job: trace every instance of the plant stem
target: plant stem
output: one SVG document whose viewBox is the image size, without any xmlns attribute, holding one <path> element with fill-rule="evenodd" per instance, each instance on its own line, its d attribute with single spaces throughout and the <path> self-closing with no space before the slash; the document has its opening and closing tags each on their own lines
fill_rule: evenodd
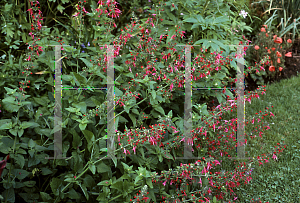
<svg viewBox="0 0 300 203">
<path fill-rule="evenodd" d="M 11 163 L 10 166 L 10 167 L 8 175 L 8 180 L 7 184 L 9 184 L 10 180 L 11 171 L 12 165 Z M 11 154 L 14 154 L 15 147 L 17 136 L 15 136 L 14 145 L 13 149 L 13 153 Z M 5 203 L 7 202 L 7 199 L 8 193 L 7 191 L 5 199 Z M 19 110 L 18 112 L 18 119 L 19 117 Z"/>
<path fill-rule="evenodd" d="M 113 198 L 109 201 L 107 202 L 110 202 L 115 199 L 123 195 L 121 194 Z"/>
<path fill-rule="evenodd" d="M 206 0 L 206 2 L 202 11 L 201 16 L 203 16 L 204 12 L 205 11 L 207 6 L 210 1 L 211 0 Z"/>
</svg>

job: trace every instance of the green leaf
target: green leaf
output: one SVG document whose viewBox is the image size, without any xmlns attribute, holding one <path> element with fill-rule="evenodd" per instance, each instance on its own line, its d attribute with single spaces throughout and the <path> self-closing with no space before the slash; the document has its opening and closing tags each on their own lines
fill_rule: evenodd
<svg viewBox="0 0 300 203">
<path fill-rule="evenodd" d="M 217 73 L 216 73 L 215 77 L 218 79 L 222 80 L 223 79 L 226 77 L 226 74 L 219 72 Z"/>
<path fill-rule="evenodd" d="M 7 92 L 8 95 L 10 95 L 14 94 L 17 90 L 18 89 L 13 89 L 6 87 L 4 87 Z"/>
<path fill-rule="evenodd" d="M 87 106 L 85 102 L 82 102 L 78 103 L 72 103 L 72 107 L 73 106 L 77 108 L 81 110 L 80 111 L 84 114 L 86 114 L 86 110 Z"/>
<path fill-rule="evenodd" d="M 14 156 L 14 160 L 15 159 L 17 164 L 20 165 L 20 168 L 23 168 L 25 164 L 25 160 L 23 155 L 17 154 L 15 154 Z"/>
<path fill-rule="evenodd" d="M 208 49 L 211 45 L 211 42 L 207 40 L 205 42 L 204 40 L 203 47 L 204 49 Z"/>
<path fill-rule="evenodd" d="M 35 151 L 36 150 L 32 149 L 28 151 L 29 154 L 32 158 L 34 155 Z"/>
<path fill-rule="evenodd" d="M 86 185 L 86 186 L 91 188 L 92 187 L 95 185 L 95 182 L 92 176 L 87 174 L 86 175 L 83 181 L 84 185 Z"/>
<path fill-rule="evenodd" d="M 85 124 L 80 123 L 79 125 L 79 129 L 82 131 L 85 130 L 86 127 L 88 125 L 84 123 Z"/>
<path fill-rule="evenodd" d="M 157 83 L 154 81 L 149 81 L 148 83 L 147 81 L 147 85 L 151 88 L 149 89 L 154 89 L 153 86 L 153 84 Z"/>
<path fill-rule="evenodd" d="M 86 186 L 81 184 L 82 183 L 78 183 L 82 190 L 87 200 L 89 200 L 89 197 Z"/>
<path fill-rule="evenodd" d="M 32 181 L 27 181 L 23 182 L 24 185 L 28 187 L 34 187 L 36 183 L 36 181 L 34 181 L 30 180 Z"/>
<path fill-rule="evenodd" d="M 128 120 L 122 116 L 117 116 L 121 119 L 119 120 L 121 123 L 125 123 L 129 121 Z"/>
<path fill-rule="evenodd" d="M 196 18 L 192 17 L 188 18 L 184 20 L 183 21 L 183 22 L 187 22 L 194 23 L 194 24 L 198 23 L 198 20 Z"/>
<path fill-rule="evenodd" d="M 82 130 L 83 133 L 88 143 L 88 150 L 91 151 L 91 146 L 92 148 L 93 143 L 95 140 L 94 134 L 90 131 L 88 130 Z"/>
<path fill-rule="evenodd" d="M 50 169 L 43 167 L 42 169 L 41 167 L 42 175 L 48 175 L 53 173 Z"/>
<path fill-rule="evenodd" d="M 9 12 L 11 9 L 13 5 L 14 4 L 10 4 L 6 3 L 4 9 L 5 12 Z"/>
<path fill-rule="evenodd" d="M 115 118 L 115 129 L 118 129 L 118 125 L 120 117 L 119 116 Z"/>
<path fill-rule="evenodd" d="M 33 98 L 35 102 L 43 106 L 47 106 L 50 101 L 46 96 L 45 96 L 38 98 L 39 97 L 35 97 Z"/>
<path fill-rule="evenodd" d="M 149 195 L 151 199 L 155 202 L 156 202 L 156 198 L 154 193 L 154 189 L 151 189 L 150 187 L 149 191 Z"/>
<path fill-rule="evenodd" d="M 31 138 L 28 143 L 28 147 L 29 147 L 33 148 L 36 144 Z"/>
<path fill-rule="evenodd" d="M 124 70 L 124 68 L 122 66 L 114 65 L 114 68 L 121 72 L 125 71 Z"/>
<path fill-rule="evenodd" d="M 157 110 L 156 112 L 153 108 L 150 113 L 154 118 L 157 118 L 161 115 L 157 113 Z"/>
<path fill-rule="evenodd" d="M 108 185 L 112 184 L 112 180 L 110 179 L 108 180 L 104 180 L 98 183 L 97 185 L 110 186 Z M 106 182 L 107 182 L 107 183 L 106 184 Z"/>
<path fill-rule="evenodd" d="M 131 109 L 131 110 L 134 114 L 139 115 L 139 111 L 136 109 Z"/>
<path fill-rule="evenodd" d="M 4 103 L 3 108 L 4 106 L 4 109 L 11 113 L 14 112 L 18 112 L 21 107 L 21 106 L 10 104 Z"/>
<path fill-rule="evenodd" d="M 74 149 L 77 149 L 77 147 L 81 147 L 82 145 L 82 140 L 81 139 L 74 129 L 71 130 L 73 130 L 72 133 L 70 129 L 70 133 L 73 134 L 73 140 L 72 145 Z"/>
<path fill-rule="evenodd" d="M 191 30 L 198 28 L 200 25 L 201 24 L 193 24 L 191 28 Z"/>
<path fill-rule="evenodd" d="M 176 33 L 176 29 L 178 28 L 172 27 L 171 30 L 168 31 L 168 35 L 166 43 L 170 42 L 171 41 L 171 37 Z"/>
<path fill-rule="evenodd" d="M 24 121 L 24 123 L 23 121 L 21 125 L 22 129 L 33 128 L 41 126 L 37 123 L 35 122 L 30 122 Z"/>
<path fill-rule="evenodd" d="M 15 194 L 14 187 L 9 187 L 11 188 L 5 190 L 5 192 L 4 190 L 2 194 L 4 197 L 8 197 L 7 198 L 6 200 L 9 202 L 15 202 Z"/>
<path fill-rule="evenodd" d="M 162 162 L 163 160 L 163 158 L 161 154 L 158 154 L 159 161 Z"/>
<path fill-rule="evenodd" d="M 119 190 L 121 192 L 123 192 L 123 181 L 121 180 L 119 181 L 117 181 L 110 186 L 111 188 Z"/>
<path fill-rule="evenodd" d="M 76 82 L 79 86 L 83 86 L 87 83 L 87 79 L 84 77 L 74 72 L 71 73 L 73 74 L 75 78 L 75 82 L 77 79 L 77 82 Z"/>
<path fill-rule="evenodd" d="M 174 25 L 173 21 L 163 20 L 164 21 L 160 23 L 166 25 L 170 25 L 174 26 Z"/>
<path fill-rule="evenodd" d="M 1 101 L 4 103 L 16 104 L 15 98 L 11 96 L 9 97 L 7 97 Z"/>
<path fill-rule="evenodd" d="M 216 95 L 217 98 L 219 103 L 222 103 L 223 102 L 223 98 L 221 93 L 217 92 Z"/>
<path fill-rule="evenodd" d="M 73 151 L 72 153 L 72 157 L 75 158 L 70 160 L 73 160 L 73 165 L 74 171 L 78 172 L 79 173 L 83 171 L 83 165 L 81 155 L 80 157 L 78 153 Z"/>
<path fill-rule="evenodd" d="M 52 200 L 51 196 L 48 194 L 44 192 L 40 192 L 41 198 L 42 198 L 44 202 L 46 202 L 50 200 Z"/>
<path fill-rule="evenodd" d="M 134 76 L 132 72 L 128 72 L 130 73 L 122 73 L 126 76 L 132 78 L 134 78 Z"/>
<path fill-rule="evenodd" d="M 59 4 L 57 7 L 57 11 L 58 9 L 62 14 L 63 12 L 63 11 L 65 8 Z"/>
<path fill-rule="evenodd" d="M 19 169 L 12 169 L 12 174 L 18 178 L 19 180 L 23 180 L 25 178 L 30 174 L 31 174 L 31 173 L 25 170 Z"/>
<path fill-rule="evenodd" d="M 86 60 L 88 59 L 80 58 L 85 64 L 88 68 L 92 68 L 93 66 L 92 62 L 91 64 L 90 61 Z"/>
<path fill-rule="evenodd" d="M 7 123 L 3 124 L 0 126 L 0 130 L 10 129 L 14 126 L 12 126 L 12 122 Z"/>
<path fill-rule="evenodd" d="M 61 75 L 62 80 L 66 81 L 70 81 L 74 79 L 73 78 L 71 75 Z"/>
<path fill-rule="evenodd" d="M 71 189 L 68 193 L 69 198 L 74 199 L 80 199 L 80 197 L 76 191 L 72 188 Z"/>
<path fill-rule="evenodd" d="M 167 116 L 171 118 L 172 118 L 173 114 L 172 115 L 172 110 L 170 110 Z"/>
<path fill-rule="evenodd" d="M 196 16 L 198 23 L 205 23 L 205 21 L 201 15 L 198 15 Z"/>
<path fill-rule="evenodd" d="M 210 44 L 212 48 L 213 52 L 216 51 L 220 52 L 220 47 L 214 43 L 210 43 Z"/>
<path fill-rule="evenodd" d="M 106 76 L 101 73 L 99 68 L 98 70 L 97 68 L 96 73 L 96 75 L 101 77 L 102 79 L 106 79 Z"/>
<path fill-rule="evenodd" d="M 134 125 L 134 129 L 136 126 L 136 120 L 135 115 L 134 115 L 130 113 L 131 114 L 128 114 Z"/>
<path fill-rule="evenodd" d="M 110 156 L 112 159 L 115 165 L 115 169 L 117 166 L 117 158 L 114 156 L 110 155 Z M 108 153 L 109 155 L 109 152 Z"/>
<path fill-rule="evenodd" d="M 94 175 L 96 172 L 96 168 L 94 164 L 90 164 L 89 167 L 89 168 Z"/>
<path fill-rule="evenodd" d="M 155 110 L 163 115 L 165 115 L 164 109 L 159 105 L 158 105 L 154 107 Z"/>
<path fill-rule="evenodd" d="M 77 108 L 71 107 L 66 108 L 64 109 L 70 112 L 74 113 L 78 112 Z"/>
<path fill-rule="evenodd" d="M 116 87 L 115 88 L 115 94 L 118 98 L 118 96 L 122 96 L 123 94 L 123 92 Z"/>
<path fill-rule="evenodd" d="M 120 163 L 123 165 L 125 171 L 132 171 L 133 165 L 129 167 L 128 165 L 123 162 Z"/>
<path fill-rule="evenodd" d="M 134 185 L 135 184 L 136 185 L 139 181 L 143 179 L 143 176 L 142 176 L 138 174 L 138 175 L 135 179 Z"/>
<path fill-rule="evenodd" d="M 152 179 L 151 178 L 147 178 L 146 181 L 147 185 L 151 188 L 153 188 Z"/>
<path fill-rule="evenodd" d="M 154 100 L 151 96 L 150 99 L 150 104 L 153 106 L 158 104 L 157 100 Z"/>
<path fill-rule="evenodd" d="M 151 93 L 153 99 L 155 100 L 156 98 L 156 91 L 154 90 L 152 90 Z"/>
<path fill-rule="evenodd" d="M 177 20 L 177 19 L 173 14 L 166 10 L 166 13 L 173 22 L 173 24 L 176 24 Z"/>
<path fill-rule="evenodd" d="M 235 61 L 236 60 L 231 60 L 233 61 L 230 61 L 231 66 L 236 70 L 237 70 L 237 65 Z"/>
<path fill-rule="evenodd" d="M 59 190 L 58 190 L 62 183 L 62 182 L 63 181 L 58 178 L 53 177 L 50 183 L 50 185 L 51 189 L 55 196 L 58 196 L 59 194 Z"/>
<path fill-rule="evenodd" d="M 226 45 L 221 42 L 215 39 L 211 39 L 211 41 L 223 48 L 225 50 L 229 47 L 226 46 L 224 46 Z"/>
<path fill-rule="evenodd" d="M 10 129 L 9 131 L 12 135 L 17 136 L 18 129 L 14 128 L 15 129 Z"/>
<path fill-rule="evenodd" d="M 31 158 L 33 157 L 29 157 L 28 162 L 28 167 L 34 166 L 40 163 L 40 159 L 36 156 L 35 157 Z"/>
</svg>

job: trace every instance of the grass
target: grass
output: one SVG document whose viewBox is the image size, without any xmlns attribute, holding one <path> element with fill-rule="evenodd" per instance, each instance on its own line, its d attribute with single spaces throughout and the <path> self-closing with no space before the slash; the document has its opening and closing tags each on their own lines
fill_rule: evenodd
<svg viewBox="0 0 300 203">
<path fill-rule="evenodd" d="M 242 185 L 234 190 L 239 199 L 237 202 L 286 202 L 299 202 L 300 198 L 300 170 L 299 166 L 300 156 L 300 136 L 299 132 L 300 124 L 300 105 L 299 100 L 300 96 L 300 76 L 287 79 L 279 81 L 281 82 L 266 85 L 266 94 L 260 95 L 259 99 L 253 98 L 250 104 L 245 101 L 246 109 L 246 119 L 252 119 L 259 111 L 263 112 L 265 108 L 271 104 L 274 107 L 269 109 L 275 117 L 264 116 L 263 121 L 270 123 L 270 129 L 263 131 L 262 138 L 257 137 L 253 141 L 249 138 L 245 150 L 247 152 L 246 157 L 250 157 L 257 156 L 271 150 L 275 151 L 276 144 L 283 141 L 287 146 L 282 153 L 280 153 L 277 161 L 271 158 L 270 162 L 266 163 L 262 166 L 255 165 L 252 174 L 252 180 L 246 185 Z M 248 133 L 252 131 L 254 127 L 249 121 L 245 128 L 245 132 Z"/>
</svg>

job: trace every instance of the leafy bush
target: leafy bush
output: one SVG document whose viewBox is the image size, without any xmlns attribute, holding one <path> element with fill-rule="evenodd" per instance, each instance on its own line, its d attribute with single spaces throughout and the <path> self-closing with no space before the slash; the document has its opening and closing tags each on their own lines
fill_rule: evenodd
<svg viewBox="0 0 300 203">
<path fill-rule="evenodd" d="M 179 161 L 173 158 L 181 155 L 183 137 L 177 134 L 184 132 L 183 119 L 184 109 L 177 104 L 182 103 L 184 94 L 180 90 L 184 83 L 184 70 L 183 59 L 178 50 L 168 49 L 164 46 L 184 45 L 193 41 L 197 44 L 203 44 L 207 50 L 193 51 L 194 64 L 191 71 L 194 75 L 193 87 L 216 87 L 235 83 L 226 66 L 231 65 L 236 75 L 236 58 L 223 60 L 220 54 L 214 52 L 220 50 L 226 57 L 234 50 L 226 45 L 241 43 L 242 34 L 226 36 L 230 31 L 231 21 L 223 13 L 240 16 L 230 12 L 224 2 L 215 2 L 214 5 L 202 4 L 197 1 L 166 3 L 149 12 L 154 17 L 139 20 L 133 16 L 131 24 L 115 36 L 111 30 L 116 27 L 113 18 L 118 17 L 119 10 L 115 8 L 116 1 L 90 3 L 91 11 L 85 2 L 81 2 L 76 6 L 79 11 L 74 14 L 75 19 L 61 26 L 66 29 L 42 27 L 42 13 L 38 10 L 38 1 L 31 1 L 29 11 L 33 24 L 25 23 L 24 32 L 30 34 L 23 39 L 29 46 L 25 53 L 20 54 L 17 60 L 8 53 L 1 70 L 1 109 L 1 154 L 10 154 L 10 162 L 3 171 L 3 198 L 7 201 L 14 202 L 16 193 L 27 202 L 41 201 L 50 202 L 61 200 L 70 200 L 94 202 L 129 202 L 141 190 L 145 195 L 147 190 L 152 201 L 161 201 L 166 197 L 170 199 L 179 192 L 175 187 L 167 189 L 165 180 L 156 188 L 152 182 L 159 172 L 165 172 L 172 168 L 178 168 L 179 164 L 192 162 L 191 160 Z M 97 47 L 105 44 L 122 45 L 114 51 L 115 85 L 115 127 L 119 145 L 115 151 L 117 157 L 131 154 L 123 160 L 98 158 L 104 156 L 107 148 L 106 144 L 107 92 L 100 90 L 84 90 L 78 88 L 99 87 L 105 87 L 108 61 L 106 53 L 107 47 Z M 54 134 L 57 130 L 53 123 L 54 119 L 55 94 L 53 94 L 55 52 L 49 45 L 71 45 L 62 47 L 62 85 L 76 87 L 72 90 L 63 90 L 62 103 L 62 156 L 73 158 L 49 160 L 44 158 L 53 156 L 54 144 Z M 205 103 L 199 105 L 195 101 L 194 112 L 197 120 L 193 126 L 213 125 Z M 195 94 L 194 101 L 211 96 L 217 97 L 219 103 L 223 103 L 229 98 L 234 98 L 232 93 L 225 89 L 222 93 L 209 91 Z M 208 188 L 209 182 L 205 177 L 202 183 L 201 197 L 207 192 L 209 198 L 220 199 L 224 194 Z M 197 161 L 194 166 L 200 170 L 209 170 L 210 162 L 218 164 L 212 157 L 206 157 L 200 165 Z M 201 139 L 198 144 L 203 148 L 192 148 L 198 152 L 198 157 L 205 157 L 209 149 Z M 207 128 L 200 132 L 209 134 L 216 140 L 214 130 Z M 192 36 L 186 40 L 182 39 L 186 30 L 191 30 Z M 71 27 L 79 26 L 78 33 L 72 31 Z M 247 27 L 244 23 L 236 22 L 242 29 Z M 81 19 L 89 24 L 75 24 Z M 202 10 L 203 17 L 197 13 L 198 9 Z M 176 18 L 183 11 L 183 17 Z M 235 156 L 231 151 L 227 156 Z M 165 25 L 171 27 L 167 31 Z M 210 41 L 208 35 L 214 37 Z M 219 10 L 214 10 L 216 4 Z M 202 34 L 198 35 L 200 27 Z M 178 170 L 183 170 L 184 164 Z M 188 195 L 191 189 L 186 189 Z M 207 63 L 203 58 L 209 59 Z M 219 61 L 213 65 L 214 60 Z"/>
</svg>

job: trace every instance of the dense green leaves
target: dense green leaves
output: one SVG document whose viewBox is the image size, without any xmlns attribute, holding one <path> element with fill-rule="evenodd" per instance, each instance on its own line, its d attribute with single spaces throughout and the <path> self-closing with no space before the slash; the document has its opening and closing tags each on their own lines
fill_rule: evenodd
<svg viewBox="0 0 300 203">
<path fill-rule="evenodd" d="M 36 44 L 42 47 L 43 53 L 29 61 L 25 61 L 30 51 L 27 46 L 33 42 L 30 32 L 34 33 L 31 29 L 31 23 L 24 17 L 27 4 L 16 5 L 5 3 L 1 9 L 3 16 L 1 44 L 5 55 L 1 57 L 0 85 L 2 90 L 0 130 L 1 134 L 0 151 L 5 154 L 11 154 L 11 173 L 16 177 L 15 182 L 27 178 L 35 168 L 39 168 L 42 173 L 35 173 L 39 181 L 23 181 L 23 185 L 5 190 L 9 201 L 13 202 L 14 191 L 19 192 L 26 187 L 43 189 L 32 194 L 20 193 L 26 202 L 30 202 L 30 197 L 36 197 L 36 202 L 64 201 L 70 199 L 79 201 L 106 202 L 109 198 L 116 202 L 128 202 L 134 196 L 141 186 L 148 185 L 150 198 L 155 202 L 162 199 L 156 195 L 167 194 L 158 190 L 158 186 L 153 183 L 151 176 L 158 170 L 163 171 L 165 166 L 169 167 L 174 155 L 162 149 L 155 144 L 144 147 L 141 142 L 138 146 L 126 142 L 136 136 L 119 135 L 123 146 L 117 145 L 118 135 L 114 136 L 115 146 L 121 150 L 116 151 L 116 157 L 128 156 L 121 161 L 117 158 L 100 160 L 96 158 L 108 155 L 106 141 L 107 123 L 107 92 L 98 89 L 88 90 L 83 87 L 105 88 L 107 75 L 107 60 L 105 50 L 100 50 L 98 45 L 111 44 L 116 40 L 116 45 L 126 38 L 127 44 L 120 49 L 114 60 L 115 76 L 114 94 L 115 98 L 114 109 L 115 115 L 114 124 L 116 130 L 138 129 L 142 123 L 148 131 L 149 125 L 158 124 L 157 118 L 164 117 L 171 125 L 182 132 L 184 121 L 179 114 L 183 113 L 177 99 L 171 102 L 165 91 L 170 89 L 170 83 L 177 73 L 166 73 L 166 80 L 153 80 L 154 75 L 144 73 L 136 76 L 143 71 L 139 62 L 146 58 L 144 54 L 137 56 L 135 67 L 127 62 L 132 62 L 132 51 L 138 51 L 138 40 L 130 37 L 119 29 L 129 22 L 124 21 L 130 15 L 124 14 L 113 34 L 108 32 L 109 18 L 105 15 L 98 16 L 94 12 L 98 5 L 94 2 L 84 8 L 88 11 L 83 24 L 68 8 L 77 8 L 73 3 L 69 5 L 69 0 L 50 0 L 43 13 L 48 15 L 44 23 L 48 26 L 55 21 L 58 26 L 43 28 L 40 34 L 35 34 L 35 39 L 40 38 Z M 189 1 L 185 2 L 165 2 L 164 11 L 159 14 L 153 8 L 149 11 L 157 20 L 154 27 L 143 18 L 147 12 L 140 15 L 143 27 L 150 26 L 144 35 L 151 31 L 152 43 L 155 39 L 158 43 L 160 35 L 165 35 L 166 39 L 162 38 L 164 48 L 175 43 L 184 45 L 192 40 L 198 45 L 202 45 L 210 51 L 228 50 L 228 44 L 234 42 L 227 39 L 228 30 L 231 25 L 230 19 L 220 15 L 227 12 L 220 3 L 221 12 L 217 13 L 216 8 L 208 7 L 202 15 L 198 12 L 203 10 L 203 1 Z M 51 45 L 59 45 L 64 42 L 64 47 L 61 60 L 62 70 L 61 78 L 63 87 L 70 86 L 75 88 L 62 90 L 61 109 L 62 125 L 54 126 L 54 120 L 57 113 L 54 109 L 58 98 L 54 98 L 54 61 L 55 53 Z M 63 156 L 72 158 L 59 160 L 49 160 L 44 157 L 53 157 L 55 138 L 54 133 L 61 130 Z M 172 55 L 166 62 L 160 61 L 162 48 L 153 51 L 152 58 L 158 57 L 153 66 L 159 71 L 164 71 L 176 58 L 178 53 L 168 52 Z M 225 69 L 211 76 L 218 85 L 229 76 Z M 203 115 L 208 115 L 207 106 L 199 106 L 197 119 L 201 119 Z M 140 93 L 139 100 L 131 95 L 127 99 L 125 94 L 133 91 Z M 174 141 L 171 126 L 166 135 L 168 142 Z M 19 88 L 23 82 L 27 92 L 24 98 Z M 137 24 L 132 33 L 135 37 L 141 34 Z M 175 37 L 180 31 L 186 32 L 182 40 Z M 215 94 L 219 101 L 224 101 L 223 94 Z M 5 168 L 5 180 L 9 176 Z M 115 103 L 123 101 L 125 106 Z M 129 2 L 132 6 L 138 2 Z M 28 76 L 26 69 L 30 66 Z M 55 38 L 60 36 L 64 41 Z M 172 94 L 177 84 L 173 82 L 174 88 Z M 96 201 L 95 193 L 99 194 Z M 71 16 L 69 19 L 62 16 Z"/>
</svg>

